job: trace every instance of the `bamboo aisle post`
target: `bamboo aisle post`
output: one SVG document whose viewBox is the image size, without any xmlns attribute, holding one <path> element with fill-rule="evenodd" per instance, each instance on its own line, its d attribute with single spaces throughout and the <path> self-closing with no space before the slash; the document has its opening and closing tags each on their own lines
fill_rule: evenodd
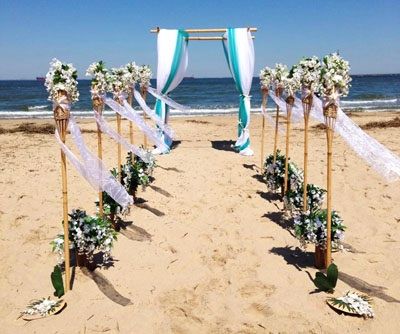
<svg viewBox="0 0 400 334">
<path fill-rule="evenodd" d="M 63 151 L 61 149 L 61 163 L 62 185 L 63 207 L 63 217 L 64 239 L 64 250 L 65 272 L 65 290 L 66 292 L 70 290 L 70 252 L 69 245 L 68 200 L 67 177 L 66 161 L 66 157 Z M 54 109 L 54 117 L 57 129 L 60 135 L 61 140 L 64 144 L 66 140 L 66 135 L 70 112 L 57 103 Z M 66 91 L 58 91 L 58 96 L 57 101 L 62 101 L 68 98 Z"/>
<path fill-rule="evenodd" d="M 266 109 L 268 94 L 268 88 L 266 87 L 262 87 L 261 92 L 262 90 L 262 118 L 261 147 L 260 167 L 261 174 L 262 172 L 263 174 L 264 155 L 264 151 L 265 131 L 265 117 Z"/>
<path fill-rule="evenodd" d="M 275 127 L 274 140 L 273 159 L 273 163 L 277 162 L 276 161 L 277 149 L 278 137 L 279 119 L 279 114 L 280 110 L 278 104 L 276 107 L 276 118 Z M 278 99 L 281 96 L 283 89 L 279 87 L 279 88 L 276 89 L 275 93 Z"/>
<path fill-rule="evenodd" d="M 324 107 L 324 114 L 326 127 L 327 143 L 327 231 L 326 260 L 325 264 L 326 268 L 331 264 L 331 226 L 332 204 L 332 152 L 333 140 L 334 128 L 337 115 L 337 106 L 334 101 Z"/>
<path fill-rule="evenodd" d="M 133 144 L 134 144 L 134 139 L 133 126 L 133 122 L 131 121 L 129 121 L 129 125 L 130 143 Z M 130 90 L 129 94 L 128 95 L 127 100 L 128 104 L 132 106 L 133 100 L 133 90 Z"/>
<path fill-rule="evenodd" d="M 304 120 L 304 167 L 303 165 L 304 171 L 303 194 L 303 211 L 306 212 L 307 210 L 307 196 L 308 174 L 308 137 L 309 117 L 310 113 L 313 102 L 313 95 L 314 94 L 310 93 L 304 97 L 302 101 L 303 106 Z"/>
<path fill-rule="evenodd" d="M 140 90 L 141 95 L 144 100 L 146 101 L 147 95 L 147 87 L 141 87 Z M 146 135 L 144 134 L 143 138 L 144 148 L 146 149 L 148 148 L 148 144 Z M 147 116 L 145 112 L 143 112 L 143 117 L 145 122 L 147 120 Z"/>
<path fill-rule="evenodd" d="M 93 107 L 96 111 L 98 113 L 102 116 L 104 105 L 102 100 L 99 96 L 95 96 L 92 100 Z M 101 162 L 102 159 L 102 133 L 100 128 L 98 124 L 97 125 L 97 129 L 98 149 L 98 157 Z M 102 217 L 104 216 L 103 195 L 103 192 L 100 190 L 98 194 L 99 200 L 99 216 Z"/>
<path fill-rule="evenodd" d="M 291 122 L 291 118 L 292 110 L 294 103 L 294 98 L 293 96 L 289 96 L 286 100 L 287 118 L 286 143 L 285 160 L 285 164 L 284 185 L 284 194 L 286 194 L 288 190 L 288 170 L 289 152 L 290 138 Z"/>
<path fill-rule="evenodd" d="M 118 163 L 118 173 L 120 181 L 121 181 L 122 175 L 122 147 L 120 142 L 119 141 L 117 145 Z M 117 131 L 120 136 L 121 136 L 121 115 L 118 113 L 116 113 L 117 127 Z M 121 104 L 120 98 L 119 97 L 115 97 L 115 101 L 120 104 Z"/>
</svg>

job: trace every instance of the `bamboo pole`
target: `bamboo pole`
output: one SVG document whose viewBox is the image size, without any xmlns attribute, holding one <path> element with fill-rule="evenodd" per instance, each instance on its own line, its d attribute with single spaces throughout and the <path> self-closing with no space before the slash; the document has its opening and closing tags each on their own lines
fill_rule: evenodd
<svg viewBox="0 0 400 334">
<path fill-rule="evenodd" d="M 102 115 L 104 106 L 102 99 L 98 96 L 94 96 L 92 100 L 93 108 L 101 115 Z M 100 128 L 98 124 L 97 125 L 98 153 L 98 157 L 101 162 L 102 159 L 102 133 Z M 98 194 L 99 200 L 99 216 L 102 217 L 104 216 L 103 194 L 103 193 L 100 189 Z"/>
<path fill-rule="evenodd" d="M 65 272 L 65 292 L 70 291 L 70 258 L 69 239 L 68 204 L 67 172 L 66 165 L 66 157 L 63 151 L 61 149 L 61 173 L 62 177 L 63 215 L 64 243 L 64 250 Z M 61 141 L 65 144 L 68 123 L 70 114 L 68 109 L 63 108 L 58 102 L 54 109 L 54 117 L 57 129 L 60 135 Z M 58 91 L 58 101 L 68 101 L 68 97 L 66 91 Z"/>
<path fill-rule="evenodd" d="M 288 164 L 289 160 L 290 142 L 291 119 L 291 115 L 294 102 L 294 98 L 293 96 L 289 96 L 286 100 L 287 118 L 286 141 L 285 160 L 285 164 L 284 185 L 284 194 L 286 194 L 288 190 Z"/>
<path fill-rule="evenodd" d="M 326 269 L 332 262 L 331 255 L 331 236 L 332 202 L 332 165 L 333 141 L 334 127 L 337 115 L 337 105 L 333 102 L 324 107 L 324 114 L 326 127 L 327 143 L 327 241 L 326 250 L 325 265 Z"/>
<path fill-rule="evenodd" d="M 146 101 L 147 95 L 147 87 L 140 87 L 140 93 L 143 99 Z M 146 135 L 144 133 L 143 138 L 144 148 L 146 149 L 148 148 L 148 144 Z M 143 110 L 143 116 L 145 123 L 147 119 L 147 116 L 145 112 Z"/>
<path fill-rule="evenodd" d="M 303 163 L 304 163 L 303 167 L 304 171 L 303 194 L 303 211 L 306 212 L 308 204 L 307 201 L 307 197 L 308 175 L 308 135 L 309 121 L 309 117 L 311 109 L 313 102 L 313 95 L 314 94 L 310 93 L 303 98 L 302 102 L 303 106 L 304 120 L 304 158 Z"/>
<path fill-rule="evenodd" d="M 268 93 L 268 88 L 266 87 L 262 87 L 261 92 L 262 90 L 262 120 L 261 139 L 261 148 L 260 165 L 260 169 L 261 173 L 263 172 L 264 158 L 264 152 L 265 132 L 265 116 L 267 103 Z"/>
<path fill-rule="evenodd" d="M 122 175 L 122 146 L 120 142 L 118 142 L 117 147 L 117 155 L 118 169 L 118 173 L 120 181 L 121 181 Z M 117 132 L 121 137 L 121 115 L 118 113 L 116 113 L 117 128 Z M 116 97 L 114 98 L 117 103 L 121 104 L 120 98 Z"/>
<path fill-rule="evenodd" d="M 133 126 L 133 122 L 131 121 L 129 121 L 129 127 L 130 143 L 133 144 L 134 144 L 134 137 Z M 128 95 L 127 100 L 128 104 L 132 106 L 133 100 L 133 90 L 131 90 Z"/>
<path fill-rule="evenodd" d="M 201 29 L 185 29 L 184 31 L 188 33 L 211 33 L 226 32 L 227 29 L 225 28 L 212 28 L 210 29 L 205 28 Z M 160 29 L 158 26 L 157 28 L 153 29 L 150 30 L 151 33 L 157 33 L 161 30 Z M 251 27 L 247 29 L 252 32 L 257 32 L 258 30 L 258 29 L 254 27 Z"/>
<path fill-rule="evenodd" d="M 273 159 L 273 163 L 277 162 L 276 161 L 277 149 L 278 137 L 279 131 L 278 133 L 279 125 L 279 114 L 280 110 L 278 105 L 276 105 L 276 116 L 275 127 L 274 140 Z M 278 89 L 277 87 L 275 93 L 278 99 L 280 97 L 282 93 L 282 88 L 278 87 Z"/>
</svg>

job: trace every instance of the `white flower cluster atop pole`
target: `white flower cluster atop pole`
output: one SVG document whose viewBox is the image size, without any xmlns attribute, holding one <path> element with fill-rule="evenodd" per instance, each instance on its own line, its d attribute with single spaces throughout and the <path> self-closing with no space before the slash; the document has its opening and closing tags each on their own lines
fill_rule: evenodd
<svg viewBox="0 0 400 334">
<path fill-rule="evenodd" d="M 287 66 L 279 63 L 278 62 L 275 66 L 274 73 L 274 78 L 273 83 L 275 87 L 275 89 L 282 88 L 283 88 L 283 81 L 284 81 L 287 76 L 288 78 L 289 72 Z"/>
<path fill-rule="evenodd" d="M 107 69 L 106 69 L 103 61 L 98 61 L 100 62 L 95 62 L 91 64 L 88 68 L 86 72 L 86 76 L 90 76 L 92 77 L 91 86 L 91 91 L 92 97 L 106 94 L 108 86 L 109 86 L 109 74 Z"/>
<path fill-rule="evenodd" d="M 349 90 L 351 79 L 349 73 L 350 69 L 349 62 L 343 59 L 342 57 L 335 53 L 325 56 L 322 61 L 322 66 L 320 74 L 320 87 L 319 91 L 323 96 L 335 99 L 341 96 L 347 96 Z"/>
<path fill-rule="evenodd" d="M 300 79 L 301 79 L 298 72 L 296 72 L 296 65 L 294 65 L 288 74 L 288 75 L 283 76 L 281 82 L 283 87 L 286 92 L 287 96 L 289 96 L 293 97 L 300 88 L 301 87 L 301 83 Z"/>
<path fill-rule="evenodd" d="M 141 65 L 143 66 L 139 66 L 138 70 L 139 74 L 139 80 L 138 80 L 140 87 L 149 87 L 150 85 L 150 80 L 152 76 L 152 72 L 149 66 L 147 65 Z"/>
<path fill-rule="evenodd" d="M 270 89 L 270 87 L 271 87 L 275 77 L 275 70 L 269 67 L 266 67 L 260 71 L 260 82 L 261 88 Z"/>
<path fill-rule="evenodd" d="M 294 70 L 295 74 L 294 75 L 300 78 L 300 82 L 303 90 L 307 90 L 311 92 L 311 93 L 315 92 L 318 88 L 321 70 L 321 64 L 319 58 L 314 56 L 307 58 L 303 58 L 296 66 Z"/>
<path fill-rule="evenodd" d="M 54 57 L 50 63 L 50 67 L 49 71 L 46 75 L 45 86 L 49 94 L 48 100 L 52 101 L 56 101 L 58 97 L 58 92 L 63 90 L 67 94 L 69 102 L 75 102 L 79 100 L 79 93 L 77 87 L 78 83 L 77 78 L 77 72 L 72 64 L 63 63 Z"/>
<path fill-rule="evenodd" d="M 132 75 L 131 74 L 127 69 L 126 67 L 120 67 L 118 68 L 112 68 L 110 72 L 109 79 L 108 91 L 112 92 L 115 96 L 117 96 L 122 93 L 129 93 L 132 87 L 131 83 L 132 79 Z"/>
<path fill-rule="evenodd" d="M 127 79 L 132 89 L 132 88 L 139 80 L 140 79 L 139 74 L 139 66 L 137 66 L 135 62 L 131 62 L 125 65 L 126 72 L 127 71 L 129 74 L 129 79 Z"/>
</svg>

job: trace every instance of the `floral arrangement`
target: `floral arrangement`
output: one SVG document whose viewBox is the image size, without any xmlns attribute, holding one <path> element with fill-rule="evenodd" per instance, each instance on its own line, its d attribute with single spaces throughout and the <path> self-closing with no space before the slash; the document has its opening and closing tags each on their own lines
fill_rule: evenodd
<svg viewBox="0 0 400 334">
<path fill-rule="evenodd" d="M 96 96 L 105 94 L 106 93 L 109 86 L 109 81 L 110 79 L 108 71 L 105 67 L 105 65 L 103 61 L 98 61 L 100 62 L 95 62 L 90 65 L 86 71 L 86 76 L 90 76 L 92 77 L 91 86 L 91 90 L 92 96 Z"/>
<path fill-rule="evenodd" d="M 336 298 L 328 298 L 327 302 L 334 307 L 350 313 L 356 314 L 364 317 L 365 318 L 374 318 L 374 313 L 371 304 L 370 305 L 371 300 L 368 296 L 359 294 L 355 292 L 348 291 L 344 296 Z"/>
<path fill-rule="evenodd" d="M 129 73 L 129 78 L 127 79 L 131 88 L 139 81 L 139 68 L 136 64 L 135 62 L 131 62 L 125 65 L 126 72 Z"/>
<path fill-rule="evenodd" d="M 299 72 L 296 71 L 297 66 L 295 64 L 291 69 L 288 75 L 283 76 L 281 80 L 282 87 L 283 87 L 286 92 L 287 96 L 293 97 L 297 91 L 301 88 L 301 84 Z"/>
<path fill-rule="evenodd" d="M 275 89 L 283 87 L 283 80 L 289 76 L 289 72 L 287 66 L 279 63 L 278 63 L 275 65 L 273 83 L 275 87 Z"/>
<path fill-rule="evenodd" d="M 302 246 L 304 249 L 307 243 L 312 243 L 324 249 L 326 246 L 327 228 L 326 230 L 327 218 L 327 209 L 323 210 L 318 210 L 296 213 L 294 216 L 294 228 L 296 237 L 300 239 L 300 240 Z M 336 211 L 332 211 L 331 220 L 331 233 L 332 247 L 340 249 L 341 247 L 341 243 L 344 238 L 344 233 L 345 227 L 342 220 Z"/>
<path fill-rule="evenodd" d="M 335 99 L 340 96 L 347 96 L 349 90 L 351 79 L 349 73 L 350 69 L 349 62 L 343 59 L 342 57 L 335 53 L 323 57 L 322 64 L 320 75 L 320 83 L 319 90 L 321 95 L 329 97 Z M 332 97 L 333 91 L 335 93 Z"/>
<path fill-rule="evenodd" d="M 93 260 L 93 254 L 95 250 L 103 251 L 103 258 L 104 262 L 107 262 L 111 255 L 111 248 L 112 250 L 114 240 L 116 240 L 116 233 L 112 227 L 111 223 L 108 219 L 104 219 L 98 216 L 90 216 L 85 213 L 87 212 L 79 210 L 72 210 L 69 222 L 69 239 L 71 242 L 71 248 L 76 250 L 80 254 L 85 254 L 90 262 Z M 64 239 L 64 235 L 58 235 L 52 242 L 53 252 L 56 252 L 62 260 L 64 255 L 63 251 Z"/>
<path fill-rule="evenodd" d="M 285 163 L 286 157 L 277 150 L 276 155 L 275 164 L 273 161 L 273 156 L 272 154 L 267 157 L 264 166 L 264 173 L 263 177 L 266 182 L 269 189 L 275 191 L 282 187 L 283 189 L 285 170 Z M 293 163 L 289 161 L 288 166 L 288 170 L 289 188 L 297 189 L 303 180 L 303 175 L 301 170 Z"/>
<path fill-rule="evenodd" d="M 55 58 L 50 62 L 50 67 L 49 71 L 46 75 L 45 84 L 46 89 L 49 93 L 48 100 L 53 101 L 57 99 L 59 91 L 66 91 L 69 101 L 72 102 L 78 101 L 79 97 L 79 93 L 77 87 L 78 83 L 77 78 L 77 72 L 73 65 L 64 63 Z"/>
<path fill-rule="evenodd" d="M 121 93 L 129 93 L 132 87 L 131 86 L 132 75 L 131 74 L 126 68 L 127 67 L 122 67 L 118 68 L 112 68 L 110 72 L 109 79 L 108 91 L 112 92 L 115 95 L 113 96 L 117 96 Z"/>
<path fill-rule="evenodd" d="M 303 195 L 304 183 L 301 181 L 295 181 L 290 181 L 290 187 L 284 198 L 285 208 L 289 209 L 292 213 L 300 211 L 303 209 Z M 326 191 L 326 190 L 317 186 L 313 184 L 307 184 L 307 206 L 308 210 L 312 211 L 319 210 L 323 203 Z"/>
<path fill-rule="evenodd" d="M 155 162 L 154 158 L 148 163 L 144 162 L 143 160 L 129 152 L 127 157 L 126 162 L 122 167 L 122 183 L 126 189 L 128 193 L 134 196 L 136 192 L 139 185 L 141 185 L 143 189 L 151 183 L 151 177 L 153 170 L 155 166 Z"/>
<path fill-rule="evenodd" d="M 260 71 L 260 83 L 262 88 L 267 88 L 268 90 L 271 86 L 274 80 L 275 76 L 275 70 L 268 67 L 266 67 Z"/>
<path fill-rule="evenodd" d="M 150 80 L 152 76 L 152 72 L 149 66 L 147 65 L 141 65 L 143 66 L 139 66 L 138 71 L 139 80 L 138 81 L 141 88 L 150 86 Z"/>
<path fill-rule="evenodd" d="M 313 92 L 317 90 L 319 83 L 320 76 L 321 70 L 321 64 L 319 58 L 315 56 L 307 58 L 302 58 L 296 66 L 294 70 L 296 76 L 300 78 L 300 83 L 303 88 Z"/>
<path fill-rule="evenodd" d="M 29 304 L 26 308 L 26 309 L 21 312 L 21 316 L 27 315 L 31 316 L 38 315 L 42 317 L 49 315 L 57 310 L 56 309 L 64 302 L 61 300 L 51 300 L 49 296 L 48 298 L 44 298 L 36 300 L 31 301 Z"/>
</svg>

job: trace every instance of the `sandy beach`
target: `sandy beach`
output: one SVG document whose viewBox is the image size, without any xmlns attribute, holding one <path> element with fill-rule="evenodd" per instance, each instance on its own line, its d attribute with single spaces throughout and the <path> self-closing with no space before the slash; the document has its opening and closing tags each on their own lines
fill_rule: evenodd
<svg viewBox="0 0 400 334">
<path fill-rule="evenodd" d="M 339 315 L 325 303 L 326 293 L 315 293 L 311 279 L 317 270 L 313 266 L 313 246 L 303 253 L 282 212 L 283 205 L 259 178 L 261 116 L 253 115 L 250 128 L 255 156 L 245 158 L 231 151 L 230 145 L 236 137 L 237 116 L 228 116 L 172 118 L 171 122 L 179 141 L 171 154 L 158 157 L 154 184 L 144 192 L 139 191 L 140 204 L 134 206 L 125 218 L 127 226 L 119 235 L 114 249 L 112 266 L 90 272 L 79 269 L 74 270 L 73 290 L 65 296 L 68 305 L 61 314 L 44 319 L 28 322 L 18 319 L 19 313 L 31 299 L 52 296 L 53 290 L 49 276 L 58 258 L 51 251 L 50 241 L 62 230 L 61 184 L 58 147 L 52 134 L 9 131 L 24 123 L 34 123 L 33 127 L 53 124 L 52 120 L 2 120 L 0 138 L 0 283 L 0 333 L 398 333 L 400 328 L 400 286 L 398 257 L 400 248 L 399 182 L 389 184 L 371 169 L 336 135 L 334 143 L 334 209 L 339 211 L 347 228 L 345 236 L 346 251 L 332 254 L 341 274 L 334 295 L 353 290 L 369 294 L 373 299 L 375 318 L 370 320 Z M 313 128 L 310 133 L 310 182 L 325 187 L 325 154 L 326 140 L 324 131 Z M 97 195 L 69 164 L 69 208 L 82 208 L 94 214 Z M 372 127 L 365 131 L 400 156 L 399 127 L 380 128 Z M 388 121 L 400 116 L 400 112 L 352 113 L 351 118 L 360 126 L 375 121 Z M 291 157 L 301 168 L 303 162 L 303 139 L 302 124 L 296 124 L 293 131 Z M 96 153 L 95 123 L 91 120 L 79 120 L 86 142 L 92 151 Z M 104 138 L 104 161 L 109 168 L 116 166 L 117 144 L 108 138 Z M 273 128 L 269 123 L 266 130 L 266 154 L 272 152 Z M 142 143 L 142 136 L 136 132 L 136 143 Z M 123 128 L 128 139 L 128 124 L 125 120 Z M 284 134 L 280 138 L 280 148 L 284 149 Z"/>
</svg>

